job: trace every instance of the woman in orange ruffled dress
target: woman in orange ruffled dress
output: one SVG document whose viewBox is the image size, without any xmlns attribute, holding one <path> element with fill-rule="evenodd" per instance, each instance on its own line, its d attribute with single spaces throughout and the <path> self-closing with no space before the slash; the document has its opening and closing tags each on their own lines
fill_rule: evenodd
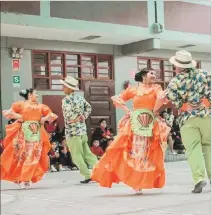
<svg viewBox="0 0 212 215">
<path fill-rule="evenodd" d="M 119 95 L 112 97 L 115 106 L 118 107 L 123 108 L 126 112 L 125 116 L 119 121 L 119 130 L 118 134 L 101 159 L 94 169 L 92 175 L 92 180 L 98 182 L 101 186 L 110 188 L 112 184 L 121 182 L 133 188 L 136 192 L 140 192 L 143 189 L 162 188 L 165 184 L 165 175 L 164 158 L 167 141 L 167 137 L 170 129 L 162 119 L 152 113 L 157 98 L 162 93 L 162 89 L 160 85 L 155 84 L 156 75 L 154 70 L 143 69 L 135 75 L 135 81 L 139 82 L 138 86 L 129 87 Z M 126 107 L 125 102 L 131 99 L 133 100 L 133 111 L 131 111 Z"/>
<path fill-rule="evenodd" d="M 9 119 L 17 119 L 14 123 L 6 126 L 6 136 L 4 140 L 4 150 L 1 156 L 1 180 L 11 181 L 27 189 L 31 184 L 31 183 L 35 183 L 42 179 L 44 174 L 48 171 L 49 160 L 47 154 L 50 148 L 49 137 L 43 126 L 45 121 L 53 121 L 58 117 L 52 113 L 48 106 L 41 104 L 37 103 L 38 96 L 34 89 L 27 89 L 20 92 L 20 96 L 24 97 L 26 101 L 21 101 L 13 103 L 11 109 L 3 111 L 4 116 Z"/>
</svg>

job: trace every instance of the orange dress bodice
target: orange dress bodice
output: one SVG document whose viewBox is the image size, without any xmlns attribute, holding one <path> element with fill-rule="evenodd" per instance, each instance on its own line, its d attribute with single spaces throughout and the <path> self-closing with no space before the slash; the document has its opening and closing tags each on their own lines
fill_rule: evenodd
<svg viewBox="0 0 212 215">
<path fill-rule="evenodd" d="M 155 91 L 151 93 L 146 95 L 141 96 L 139 95 L 135 95 L 133 99 L 133 108 L 134 110 L 139 109 L 147 109 L 152 111 L 154 107 L 156 99 Z"/>
<path fill-rule="evenodd" d="M 13 103 L 12 108 L 12 109 L 14 112 L 19 114 L 23 116 L 22 117 L 23 121 L 40 121 L 42 117 L 43 117 L 51 113 L 52 113 L 49 107 L 43 104 L 28 104 L 28 103 L 24 101 L 21 101 Z"/>
<path fill-rule="evenodd" d="M 134 110 L 139 109 L 147 109 L 153 111 L 156 101 L 157 98 L 163 91 L 161 86 L 156 84 L 151 85 L 147 85 L 141 84 L 139 86 L 131 87 L 128 88 L 119 95 L 112 98 L 114 102 L 115 106 L 120 106 L 120 101 L 124 103 L 125 102 L 131 99 L 133 100 L 133 108 Z"/>
</svg>

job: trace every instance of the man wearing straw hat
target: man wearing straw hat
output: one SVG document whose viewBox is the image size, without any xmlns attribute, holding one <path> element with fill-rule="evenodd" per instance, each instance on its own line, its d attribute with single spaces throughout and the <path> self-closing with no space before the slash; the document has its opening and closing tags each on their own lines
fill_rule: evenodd
<svg viewBox="0 0 212 215">
<path fill-rule="evenodd" d="M 97 159 L 95 155 L 91 152 L 87 142 L 88 142 L 87 131 L 85 121 L 91 113 L 91 105 L 82 97 L 73 93 L 78 90 L 79 90 L 78 85 L 78 81 L 73 78 L 68 76 L 64 81 L 62 79 L 64 93 L 66 94 L 65 98 L 62 101 L 62 107 L 64 119 L 65 127 L 65 133 L 68 147 L 69 147 L 73 161 L 79 169 L 80 173 L 85 177 L 85 180 L 81 181 L 81 183 L 88 183 L 91 181 L 90 176 L 90 172 L 88 168 L 87 164 L 93 167 L 97 163 Z"/>
<path fill-rule="evenodd" d="M 193 60 L 191 54 L 187 51 L 183 50 L 176 52 L 176 55 L 170 58 L 170 62 L 176 67 L 176 76 L 172 79 L 164 93 L 158 100 L 155 107 L 155 112 L 159 112 L 171 103 L 178 109 L 179 121 L 180 129 L 183 143 L 186 149 L 186 153 L 189 165 L 190 165 L 195 186 L 192 193 L 201 193 L 204 186 L 206 186 L 205 175 L 205 168 L 208 176 L 211 183 L 211 121 L 210 117 L 211 97 L 211 76 L 206 72 L 196 68 L 197 63 Z"/>
</svg>

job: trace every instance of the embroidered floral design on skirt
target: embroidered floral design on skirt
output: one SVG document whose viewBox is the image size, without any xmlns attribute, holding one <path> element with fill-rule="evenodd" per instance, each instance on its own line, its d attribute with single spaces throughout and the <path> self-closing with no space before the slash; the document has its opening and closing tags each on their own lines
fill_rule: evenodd
<svg viewBox="0 0 212 215">
<path fill-rule="evenodd" d="M 41 156 L 42 148 L 42 142 L 40 139 L 40 127 L 38 123 L 36 122 L 27 122 L 22 124 L 22 127 L 19 132 L 17 136 L 13 141 L 14 151 L 14 161 L 18 166 L 23 165 L 30 165 L 37 164 L 39 161 Z"/>
<path fill-rule="evenodd" d="M 149 154 L 151 141 L 151 137 L 146 137 L 135 135 L 133 137 L 132 148 L 130 152 L 125 152 L 124 155 L 124 159 L 127 161 L 128 165 L 137 171 L 141 172 L 145 172 L 154 171 L 156 167 L 153 165 L 149 159 Z"/>
</svg>

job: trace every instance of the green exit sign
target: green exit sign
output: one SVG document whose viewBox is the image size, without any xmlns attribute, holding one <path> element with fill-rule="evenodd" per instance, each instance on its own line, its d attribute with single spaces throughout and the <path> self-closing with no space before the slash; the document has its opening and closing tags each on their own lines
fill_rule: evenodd
<svg viewBox="0 0 212 215">
<path fill-rule="evenodd" d="M 20 87 L 20 76 L 13 76 L 13 87 Z"/>
</svg>

